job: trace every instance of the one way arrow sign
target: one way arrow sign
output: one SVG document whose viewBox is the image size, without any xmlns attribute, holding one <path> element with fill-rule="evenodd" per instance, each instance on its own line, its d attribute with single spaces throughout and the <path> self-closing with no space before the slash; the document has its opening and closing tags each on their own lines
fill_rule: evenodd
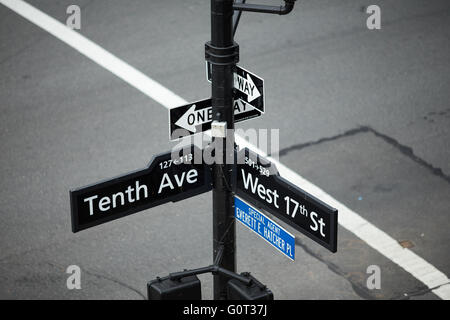
<svg viewBox="0 0 450 320">
<path fill-rule="evenodd" d="M 264 80 L 258 76 L 243 68 L 239 66 L 236 66 L 236 70 L 234 74 L 234 86 L 235 90 L 234 97 L 235 100 L 241 100 L 242 103 L 246 103 L 251 105 L 255 109 L 263 113 L 265 112 L 264 89 Z M 207 80 L 211 82 L 212 73 L 211 64 L 207 62 L 206 67 Z"/>
<path fill-rule="evenodd" d="M 212 103 L 211 99 L 205 99 L 175 108 L 169 109 L 169 119 L 170 139 L 175 140 L 179 138 L 211 129 L 212 117 Z M 235 122 L 239 122 L 260 116 L 262 113 L 251 105 L 246 103 L 241 100 L 234 100 L 234 114 Z"/>
<path fill-rule="evenodd" d="M 242 93 L 248 97 L 243 101 L 247 101 L 249 103 L 253 102 L 257 98 L 261 97 L 261 93 L 260 92 L 253 81 L 252 78 L 248 72 L 246 78 L 236 73 L 234 73 L 234 87 Z"/>
<path fill-rule="evenodd" d="M 208 106 L 205 108 L 199 109 L 196 104 L 192 104 L 189 108 L 175 123 L 176 126 L 183 128 L 193 133 L 197 133 L 197 127 L 202 125 L 211 121 L 211 117 L 212 107 Z"/>
</svg>

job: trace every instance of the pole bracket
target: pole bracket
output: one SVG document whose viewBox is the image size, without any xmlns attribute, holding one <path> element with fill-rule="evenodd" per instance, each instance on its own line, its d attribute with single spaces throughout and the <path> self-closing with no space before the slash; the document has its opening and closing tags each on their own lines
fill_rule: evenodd
<svg viewBox="0 0 450 320">
<path fill-rule="evenodd" d="M 285 15 L 289 13 L 293 10 L 294 6 L 296 0 L 284 0 L 285 4 L 282 6 L 259 5 L 257 4 L 235 3 L 233 5 L 233 9 L 237 11 L 244 11 L 264 13 L 274 14 Z"/>
<path fill-rule="evenodd" d="M 222 258 L 224 249 L 223 244 L 219 249 L 215 260 L 213 265 L 196 269 L 186 270 L 180 272 L 170 273 L 169 278 L 174 281 L 178 281 L 182 278 L 195 275 L 207 273 L 211 273 L 214 275 L 221 275 L 231 279 L 235 279 L 243 283 L 248 286 L 252 284 L 254 280 L 249 277 L 249 273 L 245 273 L 244 275 L 240 275 L 234 272 L 221 267 L 219 265 Z"/>
<path fill-rule="evenodd" d="M 222 48 L 213 46 L 210 41 L 205 44 L 205 59 L 209 62 L 214 65 L 233 65 L 239 62 L 239 45 L 233 41 L 233 45 L 228 47 Z"/>
</svg>

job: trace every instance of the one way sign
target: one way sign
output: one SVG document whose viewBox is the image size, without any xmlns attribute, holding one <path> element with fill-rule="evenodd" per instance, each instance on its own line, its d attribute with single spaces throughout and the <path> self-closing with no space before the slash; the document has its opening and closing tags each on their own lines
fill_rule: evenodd
<svg viewBox="0 0 450 320">
<path fill-rule="evenodd" d="M 234 97 L 236 100 L 238 99 L 247 104 L 249 104 L 262 113 L 264 113 L 264 83 L 263 79 L 248 71 L 238 66 L 237 65 L 234 75 L 234 84 L 235 92 Z"/>
<path fill-rule="evenodd" d="M 243 103 L 251 105 L 254 108 L 262 113 L 266 112 L 265 111 L 264 90 L 264 80 L 258 76 L 243 68 L 239 66 L 236 66 L 236 70 L 234 73 L 234 89 L 235 87 L 234 98 L 235 100 L 239 100 Z M 211 64 L 206 63 L 207 76 L 207 80 L 211 82 L 212 72 L 211 68 Z"/>
<path fill-rule="evenodd" d="M 205 99 L 175 108 L 169 110 L 169 133 L 171 141 L 179 138 L 211 129 L 212 117 L 212 103 L 211 99 Z M 240 100 L 234 100 L 234 118 L 235 122 L 239 122 L 260 116 L 261 112 L 250 105 L 245 103 Z"/>
<path fill-rule="evenodd" d="M 243 68 L 236 66 L 236 70 L 234 74 L 234 121 L 239 122 L 261 116 L 265 112 L 264 89 L 264 80 Z M 177 107 L 169 110 L 169 134 L 170 140 L 176 140 L 182 137 L 205 131 L 211 129 L 212 117 L 212 99 L 205 99 Z M 211 66 L 207 61 L 206 66 L 207 78 L 210 82 L 212 73 Z"/>
</svg>

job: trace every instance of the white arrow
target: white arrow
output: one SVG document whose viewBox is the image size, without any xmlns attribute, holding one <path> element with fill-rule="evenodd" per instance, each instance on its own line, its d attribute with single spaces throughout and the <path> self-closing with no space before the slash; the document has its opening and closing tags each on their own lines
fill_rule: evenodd
<svg viewBox="0 0 450 320">
<path fill-rule="evenodd" d="M 176 125 L 196 134 L 197 130 L 197 126 L 207 123 L 212 121 L 212 107 L 205 108 L 200 110 L 196 110 L 196 105 L 194 104 L 177 120 Z"/>
<path fill-rule="evenodd" d="M 247 97 L 248 102 L 251 102 L 261 96 L 261 94 L 256 86 L 253 81 L 250 75 L 247 72 L 247 78 L 245 78 L 235 73 L 234 76 L 234 87 L 238 90 L 247 95 L 248 99 Z"/>
<path fill-rule="evenodd" d="M 234 115 L 237 115 L 243 113 L 248 112 L 256 108 L 249 104 L 245 101 L 241 99 L 239 99 L 234 101 Z"/>
</svg>

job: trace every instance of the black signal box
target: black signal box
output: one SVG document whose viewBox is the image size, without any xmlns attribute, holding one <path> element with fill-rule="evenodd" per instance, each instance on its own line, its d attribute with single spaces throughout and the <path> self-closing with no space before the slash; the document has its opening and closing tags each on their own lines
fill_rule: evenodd
<svg viewBox="0 0 450 320">
<path fill-rule="evenodd" d="M 201 300 L 201 283 L 197 276 L 194 275 L 181 278 L 178 280 L 172 280 L 168 277 L 160 278 L 150 281 L 147 285 L 148 297 L 149 300 Z"/>
<path fill-rule="evenodd" d="M 228 281 L 227 286 L 227 299 L 230 300 L 274 300 L 273 294 L 266 286 L 262 284 L 254 277 L 247 273 L 242 273 L 242 275 L 251 279 L 251 284 L 247 285 L 235 279 Z"/>
</svg>

